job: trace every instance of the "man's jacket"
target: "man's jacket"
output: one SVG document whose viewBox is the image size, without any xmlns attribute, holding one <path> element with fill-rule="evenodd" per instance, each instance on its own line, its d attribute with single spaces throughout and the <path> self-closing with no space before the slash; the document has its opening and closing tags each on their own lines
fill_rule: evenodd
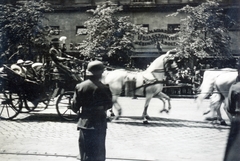
<svg viewBox="0 0 240 161">
<path fill-rule="evenodd" d="M 236 114 L 240 114 L 240 82 L 237 82 L 231 86 L 229 92 L 228 101 L 229 105 L 227 111 L 228 109 L 228 112 L 234 115 Z"/>
<path fill-rule="evenodd" d="M 89 79 L 85 81 L 76 85 L 72 104 L 72 110 L 77 113 L 79 110 L 80 114 L 80 118 L 78 124 L 78 128 L 93 129 L 103 128 L 107 128 L 106 114 L 106 110 L 110 109 L 112 106 L 112 95 L 110 90 L 109 87 L 103 84 L 100 81 L 92 80 Z"/>
</svg>

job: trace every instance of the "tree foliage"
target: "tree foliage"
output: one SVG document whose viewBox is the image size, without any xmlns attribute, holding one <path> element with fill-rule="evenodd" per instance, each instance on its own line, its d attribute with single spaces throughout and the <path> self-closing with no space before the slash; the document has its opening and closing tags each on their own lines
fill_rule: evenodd
<svg viewBox="0 0 240 161">
<path fill-rule="evenodd" d="M 87 33 L 86 38 L 82 43 L 81 54 L 90 57 L 94 57 L 100 55 L 104 58 L 107 58 L 110 63 L 117 65 L 121 65 L 129 62 L 129 55 L 134 47 L 133 44 L 133 39 L 135 34 L 141 33 L 142 29 L 138 26 L 130 22 L 130 16 L 120 16 L 116 15 L 122 11 L 122 6 L 118 6 L 109 1 L 108 1 L 96 7 L 96 9 L 92 9 L 87 11 L 93 15 L 84 24 L 87 29 Z"/>
<path fill-rule="evenodd" d="M 174 36 L 178 37 L 177 45 L 178 55 L 185 58 L 195 57 L 202 58 L 210 56 L 221 58 L 228 58 L 232 56 L 230 48 L 231 40 L 229 34 L 228 28 L 232 21 L 228 16 L 224 14 L 222 9 L 217 2 L 213 1 L 208 1 L 202 4 L 195 7 L 192 7 L 188 5 L 180 9 L 175 13 L 169 16 L 175 16 L 181 13 L 186 14 L 186 18 L 181 19 L 181 23 L 179 32 Z"/>
<path fill-rule="evenodd" d="M 24 54 L 30 55 L 34 46 L 34 50 L 35 49 L 41 50 L 43 46 L 47 41 L 46 36 L 46 29 L 43 24 L 44 16 L 44 12 L 51 11 L 50 4 L 41 0 L 33 0 L 31 1 L 19 1 L 14 5 L 10 4 L 6 4 L 0 5 L 1 12 L 0 15 L 0 20 L 1 42 L 1 54 L 7 51 L 10 55 L 8 57 L 12 55 L 15 52 L 18 45 L 22 45 L 26 52 L 29 52 Z"/>
</svg>

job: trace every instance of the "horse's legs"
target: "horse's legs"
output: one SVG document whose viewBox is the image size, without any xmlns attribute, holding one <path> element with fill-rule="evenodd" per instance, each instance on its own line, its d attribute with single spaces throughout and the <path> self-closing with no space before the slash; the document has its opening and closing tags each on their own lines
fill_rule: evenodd
<svg viewBox="0 0 240 161">
<path fill-rule="evenodd" d="M 165 112 L 163 111 L 167 112 L 169 111 L 165 108 L 166 106 L 166 102 L 164 98 L 160 97 L 159 98 L 163 103 L 163 109 L 159 111 L 161 112 L 159 113 Z"/>
<path fill-rule="evenodd" d="M 205 115 L 205 120 L 211 121 L 216 120 L 220 117 L 218 117 L 219 112 L 218 111 L 220 108 L 222 103 L 221 96 L 220 94 L 216 93 L 214 93 L 210 98 L 210 104 L 209 108 L 210 110 L 206 115 L 205 113 L 206 117 Z"/>
<path fill-rule="evenodd" d="M 220 109 L 221 111 L 221 103 L 220 106 L 219 105 L 217 109 L 216 109 L 218 120 L 219 122 L 220 120 L 220 125 L 227 125 L 227 124 L 223 118 L 222 117 Z M 228 115 L 230 115 L 226 110 L 226 105 L 228 104 L 225 103 L 226 97 L 223 102 L 223 100 L 220 102 L 224 104 L 224 107 L 223 107 L 225 111 L 226 112 L 228 117 L 229 117 L 230 120 L 231 118 L 232 117 Z"/>
<path fill-rule="evenodd" d="M 163 101 L 163 108 L 160 112 L 160 113 L 164 112 L 164 111 L 168 113 L 171 108 L 170 97 L 165 94 L 166 93 L 160 92 L 158 94 L 159 97 L 158 98 Z M 168 111 L 165 107 L 165 100 L 164 100 L 165 98 L 168 102 Z"/>
<path fill-rule="evenodd" d="M 210 104 L 210 113 L 209 111 L 210 116 L 205 117 L 206 120 L 213 121 L 217 120 L 221 122 L 219 123 L 222 125 L 227 125 L 225 121 L 222 117 L 221 113 L 220 109 L 221 111 L 221 106 L 224 100 L 223 99 L 220 94 L 215 93 L 211 96 L 210 101 L 211 101 Z"/>
<path fill-rule="evenodd" d="M 113 96 L 112 98 L 113 104 L 118 113 L 117 112 L 117 116 L 115 116 L 115 119 L 119 119 L 120 115 L 121 117 L 122 110 L 121 106 L 118 102 L 118 96 Z M 112 111 L 112 113 L 113 113 L 113 112 Z"/>
<path fill-rule="evenodd" d="M 225 97 L 224 102 L 224 107 L 223 108 L 227 115 L 231 123 L 232 115 L 227 111 L 228 103 L 228 97 Z"/>
<path fill-rule="evenodd" d="M 217 108 L 216 110 L 217 116 L 218 121 L 220 121 L 220 124 L 223 125 L 227 125 L 225 121 L 222 117 L 221 113 L 220 109 L 221 111 L 221 108 L 222 102 Z"/>
<path fill-rule="evenodd" d="M 150 118 L 147 113 L 148 108 L 149 104 L 150 101 L 152 97 L 146 97 L 144 108 L 142 116 L 143 118 L 143 123 L 148 123 L 148 119 L 150 119 Z"/>
<path fill-rule="evenodd" d="M 198 110 L 200 108 L 203 101 L 208 95 L 208 92 L 204 93 L 200 93 L 195 101 L 196 101 L 197 105 Z M 210 112 L 210 108 L 207 108 L 203 114 L 204 115 L 209 113 Z"/>
</svg>

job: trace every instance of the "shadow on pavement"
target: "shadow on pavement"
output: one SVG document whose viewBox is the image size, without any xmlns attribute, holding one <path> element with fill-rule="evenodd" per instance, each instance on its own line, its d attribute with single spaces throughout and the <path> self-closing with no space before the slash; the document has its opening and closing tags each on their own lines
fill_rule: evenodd
<svg viewBox="0 0 240 161">
<path fill-rule="evenodd" d="M 121 119 L 112 121 L 112 123 L 128 125 L 135 126 L 139 126 L 152 127 L 156 126 L 163 127 L 173 127 L 180 128 L 184 127 L 193 128 L 200 128 L 217 129 L 221 130 L 224 129 L 228 129 L 231 127 L 229 126 L 222 126 L 217 123 L 206 122 L 202 121 L 194 121 L 178 119 L 166 118 L 155 117 L 151 117 L 151 119 L 149 119 L 148 123 L 143 123 L 142 117 L 129 116 L 127 117 L 124 116 L 119 118 Z"/>
<path fill-rule="evenodd" d="M 58 114 L 51 114 L 43 113 L 45 114 L 39 113 L 29 113 L 28 115 L 23 117 L 23 116 L 19 118 L 14 119 L 13 121 L 24 122 L 42 122 L 46 121 L 57 122 L 77 122 L 77 120 L 73 121 L 64 120 L 61 118 L 60 117 Z"/>
<path fill-rule="evenodd" d="M 224 129 L 228 129 L 231 127 L 229 126 L 222 126 L 217 123 L 200 121 L 195 121 L 178 119 L 168 118 L 155 117 L 151 117 L 151 119 L 149 119 L 148 123 L 143 123 L 142 117 L 132 116 L 122 116 L 117 120 L 113 120 L 109 123 L 121 124 L 133 126 L 139 126 L 152 127 L 156 126 L 161 127 L 174 127 L 179 128 L 184 127 L 193 128 L 197 128 L 220 129 L 218 130 Z M 28 114 L 28 116 L 21 118 L 14 119 L 13 121 L 24 122 L 42 122 L 46 121 L 57 122 L 63 122 L 76 123 L 77 121 L 78 120 L 73 121 L 69 121 L 61 119 L 58 114 L 35 113 L 33 114 Z"/>
<path fill-rule="evenodd" d="M 77 160 L 75 155 L 67 155 L 53 154 L 43 153 L 45 154 L 31 153 L 24 153 L 4 152 L 0 152 L 0 154 L 4 155 L 8 155 L 8 158 L 11 158 L 11 160 L 19 160 L 23 161 L 33 159 L 32 155 L 33 157 L 34 155 L 34 159 L 39 160 L 44 160 L 46 159 L 47 161 L 52 160 L 64 160 L 62 159 L 69 160 Z M 155 160 L 138 159 L 122 158 L 118 158 L 106 157 L 106 161 L 153 161 Z M 40 157 L 44 157 L 45 158 L 40 158 Z"/>
</svg>

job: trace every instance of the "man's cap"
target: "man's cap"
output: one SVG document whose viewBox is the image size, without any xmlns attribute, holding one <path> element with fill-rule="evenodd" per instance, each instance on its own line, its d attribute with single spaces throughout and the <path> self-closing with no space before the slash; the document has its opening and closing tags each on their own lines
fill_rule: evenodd
<svg viewBox="0 0 240 161">
<path fill-rule="evenodd" d="M 24 47 L 21 45 L 20 45 L 16 48 L 21 49 Z"/>
<path fill-rule="evenodd" d="M 55 38 L 51 40 L 52 45 L 53 44 L 57 44 L 60 43 L 58 38 Z"/>
<path fill-rule="evenodd" d="M 17 60 L 17 63 L 15 63 L 19 65 L 24 63 L 25 62 L 21 59 Z"/>
<path fill-rule="evenodd" d="M 67 38 L 66 36 L 61 36 L 59 39 L 59 41 L 63 42 L 64 44 Z"/>
<path fill-rule="evenodd" d="M 87 75 L 91 75 L 89 76 L 93 75 L 102 74 L 103 71 L 105 67 L 101 61 L 95 60 L 96 61 L 89 62 L 87 68 Z"/>
</svg>

